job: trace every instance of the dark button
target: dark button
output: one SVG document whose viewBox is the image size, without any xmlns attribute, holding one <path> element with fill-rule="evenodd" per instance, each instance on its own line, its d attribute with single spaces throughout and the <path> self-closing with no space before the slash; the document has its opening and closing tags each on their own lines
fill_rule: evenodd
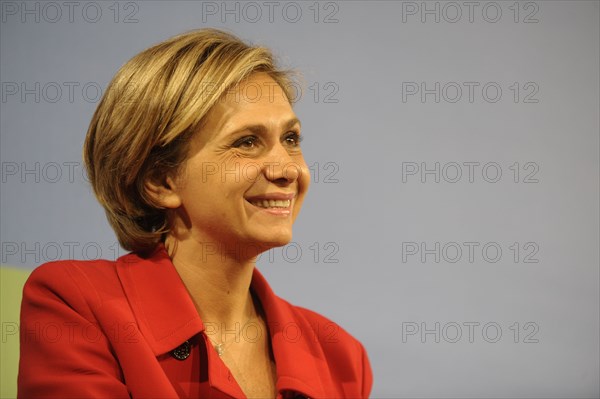
<svg viewBox="0 0 600 399">
<path fill-rule="evenodd" d="M 191 350 L 191 346 L 189 342 L 190 341 L 185 341 L 184 343 L 172 351 L 172 356 L 181 361 L 182 361 L 188 358 L 190 354 Z"/>
<path fill-rule="evenodd" d="M 310 399 L 309 397 L 299 393 L 293 391 L 289 391 L 287 390 L 282 392 L 282 397 L 285 399 Z"/>
</svg>

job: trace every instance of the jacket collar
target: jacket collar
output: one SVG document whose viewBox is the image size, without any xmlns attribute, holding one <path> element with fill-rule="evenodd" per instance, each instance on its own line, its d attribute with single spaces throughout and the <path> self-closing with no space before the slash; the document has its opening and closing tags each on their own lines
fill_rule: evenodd
<svg viewBox="0 0 600 399">
<path fill-rule="evenodd" d="M 205 329 L 193 302 L 185 286 L 168 255 L 164 245 L 159 244 L 147 258 L 131 253 L 117 259 L 117 272 L 141 332 L 156 356 L 169 352 Z M 312 326 L 287 302 L 276 296 L 261 273 L 255 268 L 253 274 L 251 287 L 259 299 L 265 312 L 277 369 L 277 391 L 295 391 L 310 397 L 324 397 L 322 378 L 326 378 L 329 374 L 321 347 L 316 342 Z"/>
</svg>

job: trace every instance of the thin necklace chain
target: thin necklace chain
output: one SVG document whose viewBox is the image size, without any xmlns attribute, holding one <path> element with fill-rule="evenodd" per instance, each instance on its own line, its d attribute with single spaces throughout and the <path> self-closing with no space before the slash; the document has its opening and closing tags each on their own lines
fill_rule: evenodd
<svg viewBox="0 0 600 399">
<path fill-rule="evenodd" d="M 209 334 L 206 334 L 207 337 L 216 351 L 219 357 L 222 357 L 225 352 L 226 349 L 233 344 L 233 343 L 238 342 L 237 338 L 232 341 L 228 342 L 218 342 L 212 338 Z M 257 315 L 248 319 L 242 326 L 242 328 L 246 326 L 249 323 L 254 320 L 260 320 L 260 317 Z M 236 335 L 237 337 L 237 333 L 236 331 Z M 241 328 L 240 331 L 242 330 Z"/>
<path fill-rule="evenodd" d="M 206 334 L 206 336 L 219 356 L 222 357 L 226 349 L 234 343 L 239 341 L 238 336 L 238 332 L 240 335 L 244 335 L 240 332 L 243 331 L 250 322 L 258 321 L 258 327 L 262 330 L 263 326 L 260 325 L 261 316 L 256 315 L 251 317 L 243 324 L 239 330 L 235 332 L 236 337 L 232 340 L 228 342 L 224 341 L 219 342 L 211 337 L 212 334 Z M 220 335 L 223 336 L 220 329 L 216 335 Z"/>
<path fill-rule="evenodd" d="M 255 314 L 246 321 L 242 326 L 243 328 L 249 323 L 254 320 L 259 320 L 259 324 L 262 318 L 261 315 L 263 312 L 262 305 L 258 299 L 251 290 L 250 294 L 254 305 Z M 228 343 L 226 342 L 217 342 L 208 335 L 207 336 L 212 345 L 216 351 L 219 357 L 223 356 L 227 348 L 235 342 L 238 342 L 237 337 L 237 331 L 236 333 L 236 339 Z M 258 326 L 262 329 L 264 326 Z M 265 333 L 269 332 L 262 332 Z M 222 339 L 222 333 L 221 336 Z"/>
</svg>

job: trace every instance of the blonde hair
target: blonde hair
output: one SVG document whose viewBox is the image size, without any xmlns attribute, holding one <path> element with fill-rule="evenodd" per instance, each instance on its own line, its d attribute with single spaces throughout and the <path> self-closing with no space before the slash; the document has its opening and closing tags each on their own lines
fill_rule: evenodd
<svg viewBox="0 0 600 399">
<path fill-rule="evenodd" d="M 84 144 L 83 155 L 87 173 L 97 199 L 103 207 L 121 246 L 127 250 L 142 253 L 152 250 L 164 237 L 169 228 L 166 211 L 146 192 L 145 183 L 148 179 L 157 181 L 172 173 L 176 174 L 185 159 L 191 136 L 197 133 L 205 117 L 211 108 L 229 89 L 254 72 L 266 72 L 280 85 L 291 102 L 294 96 L 291 90 L 291 72 L 277 69 L 271 52 L 267 48 L 248 45 L 234 35 L 215 29 L 200 29 L 176 36 L 145 50 L 128 61 L 116 74 L 106 90 L 92 118 Z"/>
</svg>

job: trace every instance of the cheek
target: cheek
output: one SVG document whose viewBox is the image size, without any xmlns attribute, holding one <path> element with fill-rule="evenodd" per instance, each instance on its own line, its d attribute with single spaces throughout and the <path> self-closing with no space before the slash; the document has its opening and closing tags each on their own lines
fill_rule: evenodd
<svg viewBox="0 0 600 399">
<path fill-rule="evenodd" d="M 260 164 L 256 162 L 249 162 L 242 165 L 240 172 L 241 174 L 241 178 L 243 181 L 252 183 L 256 181 L 259 177 L 261 173 L 261 169 L 262 169 Z"/>
</svg>

